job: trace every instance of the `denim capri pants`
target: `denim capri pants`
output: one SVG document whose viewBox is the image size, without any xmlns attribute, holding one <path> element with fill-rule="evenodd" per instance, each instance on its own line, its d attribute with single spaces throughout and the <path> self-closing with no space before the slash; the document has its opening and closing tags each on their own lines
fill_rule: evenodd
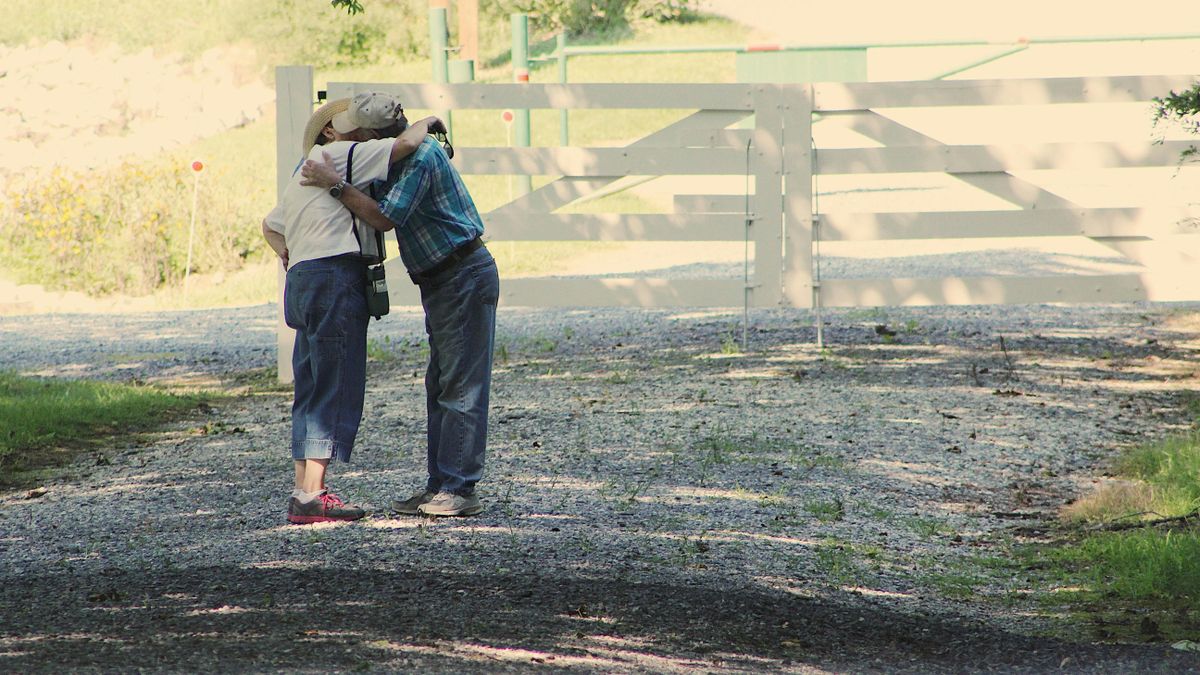
<svg viewBox="0 0 1200 675">
<path fill-rule="evenodd" d="M 365 391 L 367 312 L 365 289 L 365 264 L 356 254 L 347 254 L 296 263 L 287 272 L 284 299 L 285 323 L 296 331 L 292 362 L 294 377 L 294 401 L 292 409 L 292 459 L 337 459 L 349 462 L 362 416 Z"/>
</svg>

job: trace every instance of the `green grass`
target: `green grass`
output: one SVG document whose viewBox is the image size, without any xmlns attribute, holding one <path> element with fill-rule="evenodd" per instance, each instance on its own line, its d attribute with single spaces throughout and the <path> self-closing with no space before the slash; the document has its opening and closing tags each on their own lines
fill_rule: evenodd
<svg viewBox="0 0 1200 675">
<path fill-rule="evenodd" d="M 63 463 L 98 439 L 152 428 L 212 398 L 209 394 L 174 394 L 155 387 L 83 380 L 55 380 L 23 377 L 10 373 L 0 372 L 0 473 L 0 484 L 18 484 L 27 472 Z"/>
<path fill-rule="evenodd" d="M 838 499 L 820 500 L 806 502 L 803 507 L 807 512 L 820 521 L 825 523 L 843 520 L 845 516 L 845 509 L 842 500 Z"/>
<path fill-rule="evenodd" d="M 1105 635 L 1134 635 L 1145 640 L 1144 626 L 1154 625 L 1153 636 L 1163 639 L 1194 636 L 1197 626 L 1187 613 L 1200 597 L 1200 536 L 1195 520 L 1112 531 L 1081 529 L 1118 523 L 1136 525 L 1141 521 L 1185 515 L 1195 512 L 1200 503 L 1200 435 L 1193 432 L 1129 450 L 1114 465 L 1119 478 L 1072 505 L 1064 513 L 1064 520 L 1081 528 L 1069 531 L 1066 541 L 1034 548 L 1033 555 L 1039 562 L 1032 567 L 1043 570 L 1050 585 L 1071 588 L 1072 592 L 1047 594 L 1046 602 L 1074 607 L 1087 619 L 1094 619 L 1097 630 Z"/>
<path fill-rule="evenodd" d="M 1115 463 L 1114 472 L 1120 480 L 1110 481 L 1064 510 L 1064 519 L 1073 522 L 1095 523 L 1128 522 L 1185 515 L 1200 509 L 1200 433 L 1191 432 L 1127 450 Z"/>
<path fill-rule="evenodd" d="M 239 18 L 245 16 L 244 3 L 239 0 L 206 0 L 206 11 L 195 11 L 195 3 L 178 0 L 125 0 L 115 3 L 92 0 L 60 0 L 54 3 L 44 3 L 33 0 L 19 0 L 9 6 L 10 20 L 0 23 L 0 43 L 10 45 L 56 40 L 64 41 L 92 37 L 114 42 L 126 51 L 137 51 L 144 48 L 160 48 L 190 54 L 200 53 L 206 46 L 230 41 Z"/>
<path fill-rule="evenodd" d="M 942 536 L 946 536 L 954 534 L 955 530 L 949 523 L 941 519 L 933 517 L 913 516 L 901 519 L 902 524 L 919 536 L 925 538 L 932 538 Z"/>
<path fill-rule="evenodd" d="M 1177 607 L 1191 607 L 1200 597 L 1200 533 L 1186 530 L 1176 531 L 1137 530 L 1129 532 L 1114 532 L 1091 536 L 1065 550 L 1062 560 L 1083 574 L 1090 587 L 1104 596 L 1136 601 L 1151 601 Z"/>
<path fill-rule="evenodd" d="M 1144 482 L 1153 487 L 1156 494 L 1152 505 L 1156 511 L 1165 516 L 1176 515 L 1193 511 L 1200 506 L 1200 434 L 1194 433 L 1172 437 L 1155 444 L 1137 448 L 1126 453 L 1117 463 L 1117 473 Z"/>
<path fill-rule="evenodd" d="M 821 572 L 827 582 L 836 585 L 844 585 L 863 580 L 864 572 L 861 566 L 856 562 L 853 546 L 835 539 L 829 539 L 819 543 L 815 549 L 815 563 L 817 570 Z"/>
</svg>

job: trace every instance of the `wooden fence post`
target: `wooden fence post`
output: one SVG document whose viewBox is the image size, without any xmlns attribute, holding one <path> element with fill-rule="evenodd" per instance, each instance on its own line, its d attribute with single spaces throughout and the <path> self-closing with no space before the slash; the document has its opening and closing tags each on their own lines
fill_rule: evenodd
<svg viewBox="0 0 1200 675">
<path fill-rule="evenodd" d="M 813 208 L 812 128 L 813 92 L 811 84 L 785 86 L 784 101 L 784 132 L 787 140 L 784 161 L 784 176 L 785 192 L 783 204 L 784 244 L 783 302 L 787 307 L 810 308 L 820 303 L 819 288 L 813 274 L 813 250 L 814 228 L 819 226 L 814 223 Z"/>
<path fill-rule="evenodd" d="M 277 194 L 280 198 L 302 155 L 301 143 L 304 128 L 312 113 L 314 96 L 313 79 L 313 70 L 311 66 L 284 66 L 276 68 L 276 88 Z M 284 302 L 285 273 L 281 266 L 278 271 L 277 352 L 278 381 L 285 383 L 293 381 L 291 358 L 295 337 L 295 332 L 286 325 L 283 314 Z"/>
<path fill-rule="evenodd" d="M 783 260 L 783 221 L 780 207 L 783 198 L 784 136 L 783 100 L 781 86 L 770 84 L 756 85 L 754 93 L 755 125 L 749 150 L 750 161 L 748 168 L 754 179 L 751 207 L 754 216 L 750 236 L 755 245 L 754 252 L 755 269 L 751 305 L 758 307 L 778 306 L 781 300 Z"/>
</svg>

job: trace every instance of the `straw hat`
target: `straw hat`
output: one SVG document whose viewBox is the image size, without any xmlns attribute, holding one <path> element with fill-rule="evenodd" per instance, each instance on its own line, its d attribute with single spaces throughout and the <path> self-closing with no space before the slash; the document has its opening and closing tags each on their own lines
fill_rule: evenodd
<svg viewBox="0 0 1200 675">
<path fill-rule="evenodd" d="M 344 98 L 326 102 L 313 113 L 304 130 L 302 138 L 302 155 L 307 156 L 309 152 L 316 144 L 317 139 L 326 125 L 330 123 L 334 115 L 345 112 L 349 108 L 350 99 Z"/>
</svg>

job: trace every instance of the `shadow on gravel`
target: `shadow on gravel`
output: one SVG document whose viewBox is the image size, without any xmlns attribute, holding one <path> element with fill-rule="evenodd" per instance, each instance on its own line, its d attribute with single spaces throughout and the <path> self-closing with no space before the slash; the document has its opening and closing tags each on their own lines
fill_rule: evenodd
<svg viewBox="0 0 1200 675">
<path fill-rule="evenodd" d="M 459 672 L 553 670 L 669 672 L 695 670 L 780 671 L 822 669 L 859 672 L 1067 671 L 1072 672 L 1182 672 L 1197 668 L 1197 658 L 1162 647 L 1071 644 L 927 618 L 919 619 L 869 605 L 843 609 L 836 601 L 746 587 L 729 590 L 679 583 L 649 584 L 579 576 L 540 576 L 536 569 L 508 576 L 462 576 L 417 569 L 391 571 L 318 568 L 296 570 L 215 567 L 177 572 L 112 572 L 89 577 L 29 575 L 20 586 L 4 588 L 0 671 L 43 672 L 87 669 L 222 672 L 253 670 L 313 671 L 380 670 Z"/>
</svg>

